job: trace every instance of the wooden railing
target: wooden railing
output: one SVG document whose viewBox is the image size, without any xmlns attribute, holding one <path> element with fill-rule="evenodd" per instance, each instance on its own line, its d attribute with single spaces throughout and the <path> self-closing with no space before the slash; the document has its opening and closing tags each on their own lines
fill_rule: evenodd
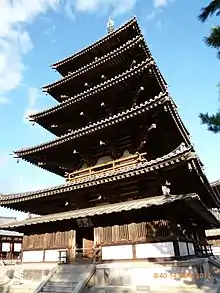
<svg viewBox="0 0 220 293">
<path fill-rule="evenodd" d="M 71 182 L 85 177 L 105 172 L 119 169 L 128 166 L 135 165 L 141 162 L 145 162 L 146 160 L 143 156 L 147 154 L 145 153 L 141 153 L 143 154 L 136 153 L 136 154 L 121 158 L 121 159 L 116 160 L 90 167 L 70 173 L 66 174 L 67 179 L 66 180 Z"/>
</svg>

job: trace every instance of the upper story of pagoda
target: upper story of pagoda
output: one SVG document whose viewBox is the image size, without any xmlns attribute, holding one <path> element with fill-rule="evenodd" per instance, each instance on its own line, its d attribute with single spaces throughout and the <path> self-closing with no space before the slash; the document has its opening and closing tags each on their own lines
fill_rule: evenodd
<svg viewBox="0 0 220 293">
<path fill-rule="evenodd" d="M 55 174 L 65 177 L 72 185 L 74 190 L 79 182 L 86 188 L 86 183 L 91 177 L 93 181 L 100 176 L 104 176 L 102 184 L 113 178 L 111 174 L 126 173 L 130 169 L 141 168 L 142 164 L 149 164 L 146 174 L 154 169 L 153 175 L 149 175 L 149 180 L 152 184 L 145 182 L 145 175 L 141 184 L 139 174 L 135 180 L 135 188 L 142 191 L 141 196 L 145 196 L 146 188 L 153 196 L 161 193 L 161 182 L 168 180 L 174 181 L 173 185 L 176 193 L 199 192 L 210 206 L 216 205 L 217 200 L 202 170 L 202 166 L 194 151 L 189 139 L 189 134 L 178 114 L 177 108 L 167 90 L 167 86 L 140 32 L 136 19 L 132 20 L 117 30 L 110 33 L 106 37 L 79 53 L 55 65 L 63 75 L 62 79 L 50 85 L 45 86 L 44 90 L 59 101 L 58 105 L 31 116 L 31 120 L 36 122 L 57 136 L 54 140 L 32 147 L 15 151 L 16 156 Z M 182 145 L 192 154 L 188 159 L 177 159 L 177 165 L 173 161 L 161 163 L 164 173 L 161 178 L 160 168 L 152 169 L 150 166 Z M 93 201 L 96 196 L 89 191 L 84 202 Z M 192 183 L 187 190 L 184 185 L 182 176 Z M 40 211 L 41 205 L 35 210 L 35 199 L 33 203 L 32 212 Z M 56 210 L 62 211 L 64 205 L 63 198 L 58 198 L 63 203 Z M 16 201 L 16 208 L 21 209 L 20 203 Z M 176 167 L 181 163 L 181 168 Z M 158 176 L 158 181 L 153 180 Z M 140 171 L 142 175 L 146 171 Z M 123 192 L 123 186 L 119 193 Z"/>
<path fill-rule="evenodd" d="M 101 57 L 106 55 L 111 52 L 123 45 L 140 34 L 140 29 L 137 22 L 136 18 L 132 18 L 132 19 L 116 30 L 110 30 L 108 35 L 105 36 L 79 52 L 72 55 L 66 58 L 51 65 L 51 67 L 59 72 L 63 77 L 67 76 L 93 62 Z"/>
<path fill-rule="evenodd" d="M 167 86 L 143 38 L 136 19 L 134 18 L 119 29 L 111 32 L 101 40 L 84 50 L 60 63 L 60 67 L 69 65 L 72 69 L 71 74 L 65 76 L 59 81 L 43 88 L 58 99 L 64 100 L 54 107 L 31 116 L 31 119 L 59 137 L 52 141 L 33 147 L 16 151 L 17 157 L 24 159 L 42 168 L 62 176 L 89 167 L 97 165 L 103 157 L 113 160 L 120 159 L 126 151 L 133 156 L 136 152 L 145 153 L 146 160 L 151 160 L 171 151 L 184 142 L 186 146 L 190 146 L 189 135 L 178 115 L 176 106 L 167 91 Z"/>
<path fill-rule="evenodd" d="M 37 123 L 55 135 L 60 136 L 67 133 L 105 118 L 111 115 L 113 116 L 121 111 L 129 109 L 136 104 L 140 104 L 166 90 L 167 86 L 145 42 L 137 23 L 136 19 L 134 18 L 116 31 L 114 31 L 98 42 L 89 47 L 87 53 L 78 54 L 66 59 L 66 63 L 70 62 L 69 66 L 73 66 L 74 60 L 83 59 L 94 50 L 100 52 L 94 59 L 87 58 L 88 62 L 76 69 L 74 69 L 67 75 L 61 79 L 53 83 L 43 87 L 43 91 L 54 97 L 60 103 L 49 109 L 31 115 L 30 120 Z M 109 44 L 116 44 L 113 46 Z"/>
</svg>

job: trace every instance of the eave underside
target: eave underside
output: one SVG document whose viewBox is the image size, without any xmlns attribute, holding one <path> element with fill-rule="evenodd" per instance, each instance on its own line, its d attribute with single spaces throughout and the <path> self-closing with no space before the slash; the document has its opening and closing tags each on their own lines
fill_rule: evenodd
<svg viewBox="0 0 220 293">
<path fill-rule="evenodd" d="M 102 128 L 101 123 L 95 127 L 91 127 L 91 131 L 87 130 L 80 135 L 66 136 L 59 140 L 55 140 L 50 143 L 33 148 L 16 152 L 17 156 L 33 164 L 37 165 L 46 170 L 65 177 L 65 173 L 80 169 L 82 165 L 86 162 L 87 166 L 94 166 L 102 156 L 109 156 L 113 159 L 121 157 L 126 150 L 133 154 L 140 149 L 143 152 L 147 152 L 147 159 L 149 160 L 160 157 L 176 148 L 184 141 L 188 145 L 187 137 L 181 131 L 177 121 L 174 118 L 175 112 L 165 111 L 162 102 L 159 102 L 154 109 L 153 102 L 151 107 L 146 106 L 148 110 L 144 111 L 130 112 L 128 119 L 122 119 L 123 116 L 118 116 L 120 121 L 111 125 L 109 122 L 104 123 Z M 156 124 L 156 128 L 149 131 L 152 123 Z M 100 141 L 104 141 L 105 145 L 100 145 Z M 116 117 L 111 120 L 113 122 Z M 161 96 L 161 101 L 164 99 Z M 170 101 L 164 100 L 168 103 Z"/>
<path fill-rule="evenodd" d="M 13 225 L 1 226 L 0 229 L 11 229 L 29 234 L 41 233 L 59 231 L 65 230 L 68 227 L 72 227 L 72 229 L 77 229 L 77 219 L 86 217 L 91 219 L 94 227 L 118 225 L 125 223 L 139 222 L 146 221 L 164 219 L 182 223 L 186 218 L 190 224 L 195 223 L 201 227 L 207 228 L 214 227 L 219 227 L 219 223 L 213 215 L 213 214 L 208 211 L 197 195 L 193 194 L 189 194 L 187 195 L 179 195 L 166 197 L 162 196 L 153 197 L 139 200 L 123 202 L 110 205 L 106 205 L 73 211 L 68 211 L 64 213 L 55 214 L 26 220 L 15 223 L 10 223 Z"/>
<path fill-rule="evenodd" d="M 99 84 L 106 80 L 110 79 L 118 75 L 127 70 L 136 64 L 138 64 L 148 58 L 145 51 L 143 37 L 138 36 L 134 39 L 130 40 L 121 47 L 118 48 L 114 51 L 100 58 L 80 69 L 74 72 L 69 73 L 69 75 L 51 84 L 47 85 L 43 87 L 43 91 L 49 93 L 53 97 L 59 102 L 63 102 L 69 97 L 76 95 L 82 92 Z"/>
<path fill-rule="evenodd" d="M 188 151 L 182 153 L 177 152 L 164 157 L 159 160 L 155 160 L 135 169 L 110 174 L 106 177 L 105 172 L 98 177 L 91 176 L 86 179 L 77 181 L 52 188 L 29 193 L 17 194 L 13 195 L 2 196 L 0 200 L 0 205 L 5 207 L 35 214 L 44 214 L 67 211 L 66 210 L 93 206 L 99 204 L 108 203 L 146 197 L 157 196 L 161 194 L 161 187 L 167 179 L 171 184 L 171 192 L 177 194 L 182 194 L 194 192 L 198 193 L 204 203 L 210 207 L 215 207 L 219 206 L 215 194 L 213 194 L 208 182 L 204 184 L 204 178 L 202 178 L 202 172 L 197 161 L 192 153 Z M 48 212 L 48 206 L 50 206 L 50 210 Z"/>
<path fill-rule="evenodd" d="M 126 71 L 125 71 L 111 79 L 107 80 L 102 83 L 68 99 L 61 104 L 36 114 L 34 120 L 51 132 L 58 136 L 86 125 L 96 122 L 102 118 L 107 117 L 110 115 L 116 114 L 122 110 L 131 108 L 134 103 L 140 104 L 140 103 L 148 100 L 163 91 L 152 71 L 150 74 L 153 67 L 153 63 L 151 59 L 147 59 Z M 144 90 L 139 90 L 142 86 Z M 72 91 L 72 85 L 69 90 Z"/>
</svg>

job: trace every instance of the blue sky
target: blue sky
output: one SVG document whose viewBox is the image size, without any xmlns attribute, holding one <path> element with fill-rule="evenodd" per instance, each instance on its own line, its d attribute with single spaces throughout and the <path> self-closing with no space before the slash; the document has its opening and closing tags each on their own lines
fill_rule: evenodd
<svg viewBox="0 0 220 293">
<path fill-rule="evenodd" d="M 219 168 L 220 164 L 219 146 L 220 142 L 220 136 L 208 132 L 205 127 L 201 125 L 198 116 L 199 112 L 214 112 L 219 106 L 219 95 L 216 86 L 219 81 L 219 62 L 216 57 L 216 51 L 203 45 L 203 38 L 218 21 L 215 17 L 205 24 L 199 23 L 196 18 L 202 6 L 208 5 L 209 1 L 199 0 L 190 1 L 170 0 L 48 0 L 0 0 L 0 10 L 4 12 L 1 16 L 0 27 L 0 130 L 1 135 L 0 152 L 0 192 L 18 192 L 39 189 L 62 183 L 62 178 L 22 161 L 18 163 L 10 154 L 14 150 L 38 144 L 54 137 L 46 131 L 37 126 L 33 126 L 24 118 L 29 114 L 52 106 L 57 104 L 52 98 L 41 93 L 40 87 L 59 79 L 59 75 L 51 69 L 49 65 L 85 47 L 106 34 L 106 25 L 108 17 L 112 14 L 116 28 L 136 14 L 139 21 L 146 40 L 161 71 L 169 85 L 170 92 L 179 109 L 182 118 L 192 136 L 192 140 L 201 159 L 205 166 L 205 171 L 210 181 L 217 180 L 220 176 Z M 2 214 L 15 214 L 1 209 Z"/>
</svg>

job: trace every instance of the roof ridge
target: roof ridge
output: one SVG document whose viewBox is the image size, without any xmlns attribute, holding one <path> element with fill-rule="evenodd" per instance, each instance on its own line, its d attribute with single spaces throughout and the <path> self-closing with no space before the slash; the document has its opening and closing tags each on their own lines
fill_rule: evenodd
<svg viewBox="0 0 220 293">
<path fill-rule="evenodd" d="M 192 146 L 187 146 L 183 143 L 181 143 L 177 148 L 159 158 L 150 160 L 151 161 L 144 162 L 140 162 L 137 167 L 129 166 L 131 172 L 134 169 L 149 168 L 153 168 L 153 166 L 161 165 L 161 168 L 166 166 L 167 165 L 162 162 L 169 160 L 173 160 L 176 156 L 179 163 L 179 157 L 184 155 L 184 159 L 196 159 L 194 150 L 193 152 L 192 150 Z M 8 194 L 2 194 L 0 197 L 0 202 L 18 197 L 26 197 L 26 196 L 39 194 L 43 192 L 54 192 L 57 190 L 59 191 L 60 188 L 64 188 L 68 189 L 76 185 L 76 182 L 69 182 L 60 185 L 48 188 L 41 189 L 36 191 L 31 191 L 22 193 Z M 83 182 L 89 181 L 93 181 L 96 179 L 92 178 L 96 175 L 92 175 L 88 180 L 84 180 Z M 107 177 L 102 174 L 100 174 L 101 177 L 103 175 L 106 180 L 106 178 Z M 81 178 L 77 183 L 80 184 L 81 182 Z M 126 170 L 123 169 L 121 172 Z M 119 173 L 115 174 L 118 176 Z M 185 156 L 188 154 L 188 157 Z M 111 176 L 110 173 L 109 176 Z M 97 179 L 100 180 L 100 178 Z"/>
<path fill-rule="evenodd" d="M 22 220 L 16 223 L 9 223 L 5 225 L 0 225 L 0 229 L 5 229 L 10 228 L 10 224 L 12 224 L 13 228 L 25 225 L 38 224 L 57 221 L 61 220 L 65 217 L 66 220 L 73 218 L 77 219 L 78 218 L 82 218 L 88 216 L 93 216 L 103 214 L 110 214 L 116 212 L 118 206 L 120 209 L 120 211 L 129 211 L 135 209 L 140 209 L 145 207 L 147 208 L 151 206 L 160 206 L 165 204 L 183 200 L 187 201 L 196 199 L 203 205 L 199 197 L 196 193 L 189 193 L 185 194 L 170 195 L 169 197 L 162 195 L 132 200 L 129 200 L 125 202 L 120 202 L 109 204 L 104 204 L 100 206 L 96 206 L 87 208 L 85 208 L 63 212 L 50 214 L 29 219 Z"/>
<path fill-rule="evenodd" d="M 59 67 L 59 66 L 68 62 L 69 60 L 77 58 L 82 55 L 89 51 L 93 48 L 97 46 L 103 42 L 113 37 L 123 30 L 131 25 L 135 22 L 137 22 L 137 19 L 134 17 L 132 18 L 117 29 L 115 30 L 111 33 L 107 35 L 106 35 L 93 43 L 91 45 L 87 46 L 79 51 L 70 56 L 63 59 L 57 62 L 52 64 L 51 67 L 55 69 Z"/>
<path fill-rule="evenodd" d="M 153 98 L 131 108 L 121 112 L 112 116 L 109 116 L 104 119 L 100 121 L 95 122 L 91 125 L 87 125 L 79 129 L 73 131 L 69 133 L 63 135 L 48 142 L 40 144 L 34 147 L 24 148 L 14 152 L 17 155 L 24 153 L 37 152 L 39 148 L 46 148 L 51 146 L 51 144 L 58 144 L 62 142 L 64 139 L 64 141 L 68 140 L 79 137 L 83 135 L 97 131 L 97 129 L 94 130 L 94 126 L 98 126 L 99 130 L 102 128 L 101 126 L 106 123 L 110 121 L 114 122 L 115 118 L 119 118 L 121 121 L 123 116 L 129 116 L 130 119 L 129 113 L 130 114 L 135 115 L 139 115 L 140 113 L 140 109 L 142 109 L 149 110 L 148 106 L 151 105 L 151 107 L 160 104 L 160 100 L 164 99 L 164 102 L 171 99 L 167 96 L 167 93 L 161 93 Z"/>
<path fill-rule="evenodd" d="M 114 50 L 109 52 L 106 54 L 87 64 L 81 67 L 73 72 L 69 75 L 65 76 L 58 80 L 50 84 L 48 84 L 42 87 L 43 92 L 47 92 L 52 88 L 56 86 L 56 84 L 62 83 L 78 76 L 90 70 L 90 68 L 94 68 L 95 67 L 100 63 L 105 63 L 101 61 L 107 61 L 105 60 L 107 57 L 107 60 L 111 59 L 117 52 L 120 52 L 120 54 L 125 51 L 126 51 L 132 47 L 135 44 L 141 41 L 142 40 L 144 40 L 143 36 L 141 36 L 140 34 L 129 40 L 124 44 Z M 123 50 L 122 51 L 122 52 L 119 51 Z"/>
<path fill-rule="evenodd" d="M 84 99 L 89 96 L 93 95 L 95 91 L 95 93 L 100 91 L 104 88 L 104 89 L 108 88 L 116 82 L 116 81 L 124 78 L 125 79 L 129 78 L 132 74 L 133 70 L 135 72 L 140 70 L 140 67 L 144 67 L 144 63 L 146 67 L 147 66 L 153 64 L 154 62 L 152 58 L 149 58 L 145 60 L 119 74 L 88 89 L 78 94 L 55 106 L 32 115 L 38 115 L 39 117 L 44 116 L 47 114 L 55 112 L 58 110 L 66 107 L 66 105 L 70 105 Z"/>
</svg>

